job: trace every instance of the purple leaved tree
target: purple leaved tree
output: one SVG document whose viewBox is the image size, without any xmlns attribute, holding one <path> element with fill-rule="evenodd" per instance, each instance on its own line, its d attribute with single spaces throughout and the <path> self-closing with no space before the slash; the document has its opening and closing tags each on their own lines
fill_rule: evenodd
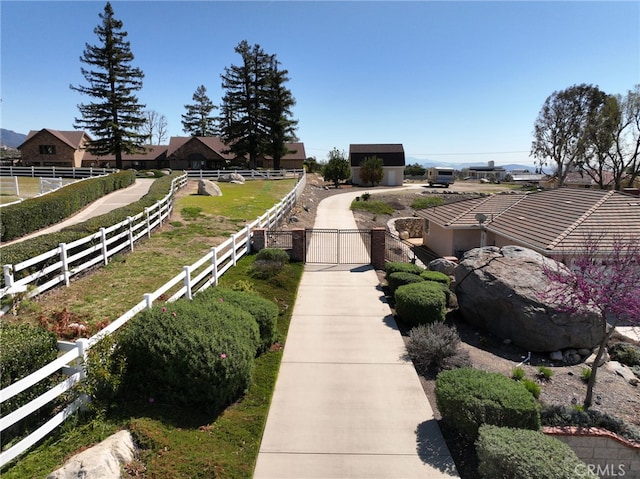
<svg viewBox="0 0 640 479">
<path fill-rule="evenodd" d="M 559 309 L 571 314 L 593 312 L 597 313 L 603 333 L 587 385 L 587 389 L 583 405 L 586 410 L 591 405 L 598 366 L 616 326 L 627 325 L 640 325 L 640 238 L 631 238 L 618 235 L 606 241 L 604 236 L 596 237 L 590 236 L 585 239 L 581 250 L 571 257 L 567 268 L 545 267 L 545 276 L 551 281 L 545 297 L 558 305 Z"/>
</svg>

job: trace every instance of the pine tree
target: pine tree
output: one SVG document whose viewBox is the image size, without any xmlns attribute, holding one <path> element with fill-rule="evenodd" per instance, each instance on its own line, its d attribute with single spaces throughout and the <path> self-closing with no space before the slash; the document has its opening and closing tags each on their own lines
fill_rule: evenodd
<svg viewBox="0 0 640 479">
<path fill-rule="evenodd" d="M 248 41 L 244 40 L 234 49 L 242 58 L 242 65 L 225 67 L 225 73 L 221 75 L 224 94 L 221 108 L 220 125 L 222 139 L 229 147 L 229 151 L 239 157 L 249 157 L 249 167 L 255 168 L 257 157 L 264 153 L 266 144 L 265 111 L 270 68 L 274 56 L 266 54 L 259 45 L 249 46 Z"/>
<path fill-rule="evenodd" d="M 85 45 L 84 55 L 79 60 L 90 68 L 81 68 L 81 72 L 89 86 L 71 86 L 71 89 L 94 98 L 95 102 L 77 105 L 83 118 L 76 118 L 74 126 L 80 129 L 88 129 L 96 138 L 86 147 L 89 152 L 98 156 L 115 155 L 116 168 L 122 169 L 122 154 L 134 153 L 140 151 L 145 142 L 145 135 L 139 132 L 145 121 L 143 111 L 146 106 L 138 103 L 138 99 L 134 93 L 142 88 L 143 71 L 130 65 L 134 58 L 130 48 L 130 43 L 125 39 L 129 33 L 122 31 L 123 22 L 115 19 L 112 5 L 108 2 L 99 16 L 103 22 L 94 29 L 99 41 L 99 45 Z"/>
<path fill-rule="evenodd" d="M 291 109 L 296 103 L 290 90 L 285 87 L 285 83 L 289 80 L 287 70 L 278 70 L 279 63 L 274 56 L 269 74 L 269 82 L 266 100 L 265 122 L 267 137 L 265 153 L 272 157 L 274 170 L 280 169 L 280 159 L 288 153 L 296 152 L 288 149 L 287 143 L 297 141 L 295 130 L 298 121 L 291 118 L 292 114 Z"/>
<path fill-rule="evenodd" d="M 193 136 L 213 136 L 217 134 L 216 122 L 216 118 L 210 115 L 216 107 L 206 94 L 206 89 L 202 84 L 196 90 L 192 98 L 195 104 L 185 105 L 187 112 L 182 115 L 182 119 L 183 131 Z"/>
</svg>

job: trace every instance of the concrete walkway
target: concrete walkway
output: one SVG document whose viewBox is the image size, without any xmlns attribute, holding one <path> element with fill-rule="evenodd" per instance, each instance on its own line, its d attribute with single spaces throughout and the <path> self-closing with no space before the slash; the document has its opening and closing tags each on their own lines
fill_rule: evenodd
<svg viewBox="0 0 640 479">
<path fill-rule="evenodd" d="M 302 276 L 277 382 L 254 474 L 254 479 L 341 479 L 354 478 L 371 479 L 459 477 L 457 471 L 412 364 L 406 357 L 404 343 L 380 287 L 376 272 L 368 265 L 307 265 Z M 318 206 L 315 228 L 356 228 L 355 220 L 348 207 L 356 193 L 347 193 L 326 198 Z"/>
<path fill-rule="evenodd" d="M 3 243 L 3 246 L 22 241 L 34 237 L 59 231 L 66 227 L 83 222 L 91 218 L 105 214 L 113 210 L 127 205 L 137 201 L 148 192 L 155 179 L 137 178 L 134 184 L 126 188 L 117 190 L 94 201 L 74 215 L 69 217 L 61 222 L 12 241 Z"/>
</svg>

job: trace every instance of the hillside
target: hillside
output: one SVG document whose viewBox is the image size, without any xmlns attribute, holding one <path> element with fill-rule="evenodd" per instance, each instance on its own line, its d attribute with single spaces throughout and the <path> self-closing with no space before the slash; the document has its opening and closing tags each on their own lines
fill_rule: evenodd
<svg viewBox="0 0 640 479">
<path fill-rule="evenodd" d="M 2 145 L 11 148 L 16 148 L 23 143 L 27 135 L 15 132 L 11 130 L 4 129 L 0 129 L 0 145 Z"/>
</svg>

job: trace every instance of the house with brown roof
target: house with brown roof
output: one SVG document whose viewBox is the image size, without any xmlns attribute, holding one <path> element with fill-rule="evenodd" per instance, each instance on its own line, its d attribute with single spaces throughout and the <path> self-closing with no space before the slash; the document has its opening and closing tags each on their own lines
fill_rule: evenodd
<svg viewBox="0 0 640 479">
<path fill-rule="evenodd" d="M 247 159 L 233 155 L 227 151 L 228 147 L 217 137 L 171 137 L 168 145 L 148 145 L 135 154 L 122 154 L 123 169 L 132 168 L 142 170 L 168 168 L 179 170 L 197 169 L 212 170 L 234 167 L 246 167 Z M 98 156 L 86 151 L 86 144 L 92 139 L 83 131 L 63 131 L 44 129 L 39 131 L 32 131 L 20 147 L 22 154 L 22 161 L 25 166 L 115 167 L 115 155 Z M 288 143 L 289 153 L 281 159 L 281 169 L 302 169 L 305 156 L 304 143 Z M 258 167 L 269 168 L 273 166 L 273 160 L 268 157 L 258 158 Z"/>
<path fill-rule="evenodd" d="M 615 191 L 593 190 L 579 190 L 571 187 L 525 194 L 498 194 L 420 210 L 416 213 L 425 220 L 423 231 L 423 244 L 441 256 L 460 256 L 467 250 L 482 246 L 498 246 L 515 245 L 529 248 L 546 256 L 561 259 L 569 256 L 582 249 L 585 239 L 591 236 L 599 239 L 601 248 L 610 248 L 616 235 L 631 239 L 640 239 L 640 198 Z"/>
<path fill-rule="evenodd" d="M 363 184 L 360 174 L 360 165 L 366 158 L 375 156 L 383 160 L 383 178 L 380 184 L 384 186 L 402 186 L 404 179 L 405 157 L 404 149 L 402 144 L 351 144 L 349 148 L 349 157 L 353 184 L 359 185 Z"/>
<path fill-rule="evenodd" d="M 49 129 L 34 130 L 30 131 L 23 143 L 17 147 L 21 152 L 23 166 L 29 166 L 81 167 L 85 146 L 91 139 L 84 131 L 62 131 Z"/>
</svg>

